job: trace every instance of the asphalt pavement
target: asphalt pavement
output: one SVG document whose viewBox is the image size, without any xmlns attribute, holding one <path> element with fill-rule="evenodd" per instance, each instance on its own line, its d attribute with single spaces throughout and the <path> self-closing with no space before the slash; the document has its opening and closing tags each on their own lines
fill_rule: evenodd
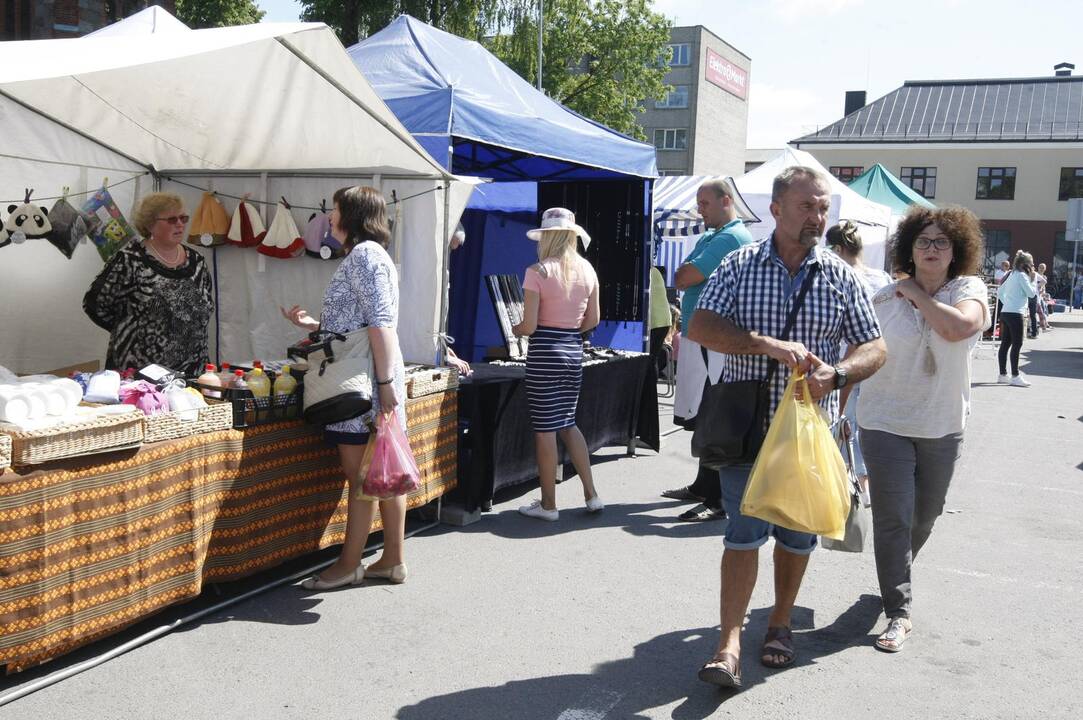
<svg viewBox="0 0 1083 720">
<path fill-rule="evenodd" d="M 608 508 L 597 517 L 585 513 L 577 479 L 558 486 L 559 520 L 553 524 L 521 517 L 515 508 L 537 493 L 526 485 L 502 497 L 479 523 L 463 528 L 441 526 L 407 540 L 410 579 L 402 586 L 373 583 L 322 594 L 287 585 L 207 617 L 117 658 L 0 708 L 2 718 L 338 718 L 586 720 L 633 718 L 783 717 L 840 720 L 852 718 L 1073 718 L 1083 712 L 1083 668 L 1078 649 L 1083 581 L 1083 312 L 1054 316 L 1056 330 L 1024 345 L 1024 369 L 1034 384 L 1029 389 L 996 385 L 995 352 L 983 345 L 974 361 L 973 413 L 946 509 L 914 569 L 914 633 L 900 655 L 882 654 L 871 646 L 883 626 L 872 555 L 815 551 L 794 613 L 797 665 L 784 671 L 767 670 L 756 661 L 772 599 L 770 553 L 765 552 L 745 634 L 744 691 L 726 693 L 697 681 L 696 670 L 713 653 L 717 632 L 722 520 L 688 525 L 674 520 L 686 506 L 660 497 L 661 490 L 690 482 L 696 474 L 687 432 L 668 434 L 661 454 L 645 451 L 630 459 L 617 447 L 595 456 L 597 485 Z M 0 682 L 0 696 L 119 645 L 129 633 Z M 196 604 L 160 615 L 140 629 L 167 622 L 217 599 L 213 589 Z"/>
</svg>

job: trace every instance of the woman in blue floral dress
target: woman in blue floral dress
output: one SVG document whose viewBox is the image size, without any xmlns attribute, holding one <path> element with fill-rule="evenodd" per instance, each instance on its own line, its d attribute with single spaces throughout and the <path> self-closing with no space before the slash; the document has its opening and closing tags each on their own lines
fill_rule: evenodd
<svg viewBox="0 0 1083 720">
<path fill-rule="evenodd" d="M 324 590 L 362 582 L 365 577 L 385 579 L 402 584 L 408 576 L 403 554 L 406 501 L 405 495 L 378 501 L 383 525 L 384 544 L 381 558 L 367 568 L 360 563 L 376 510 L 376 501 L 361 495 L 359 472 L 372 421 L 379 413 L 396 412 L 401 426 L 406 428 L 404 367 L 397 336 L 399 297 L 397 271 L 385 248 L 390 239 L 385 200 L 375 188 L 357 186 L 336 191 L 331 219 L 332 234 L 349 251 L 329 283 L 324 298 L 320 322 L 298 306 L 282 311 L 286 318 L 308 332 L 320 328 L 345 334 L 366 326 L 372 351 L 375 392 L 372 410 L 361 417 L 327 425 L 324 437 L 338 446 L 343 471 L 351 485 L 344 545 L 338 560 L 323 572 L 301 583 L 306 589 Z"/>
</svg>

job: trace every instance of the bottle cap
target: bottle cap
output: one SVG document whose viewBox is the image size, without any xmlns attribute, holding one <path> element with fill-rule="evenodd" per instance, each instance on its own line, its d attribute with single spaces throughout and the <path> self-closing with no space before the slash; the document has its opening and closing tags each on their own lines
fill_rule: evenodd
<svg viewBox="0 0 1083 720">
<path fill-rule="evenodd" d="M 205 365 L 205 371 L 213 372 L 217 369 L 216 368 L 214 364 L 209 363 Z"/>
<path fill-rule="evenodd" d="M 234 375 L 239 377 L 243 377 L 244 373 L 244 371 L 240 369 L 238 369 L 234 371 Z"/>
</svg>

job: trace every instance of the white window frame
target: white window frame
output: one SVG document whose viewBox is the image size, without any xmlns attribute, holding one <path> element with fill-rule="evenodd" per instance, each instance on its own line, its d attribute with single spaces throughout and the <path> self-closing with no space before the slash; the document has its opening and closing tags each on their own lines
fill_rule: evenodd
<svg viewBox="0 0 1083 720">
<path fill-rule="evenodd" d="M 682 67 L 691 65 L 691 43 L 672 43 L 668 46 L 671 50 L 671 58 L 669 64 L 670 67 Z"/>
<path fill-rule="evenodd" d="M 655 109 L 688 109 L 690 85 L 675 85 L 673 91 L 667 94 L 666 99 L 655 102 Z"/>
<path fill-rule="evenodd" d="M 654 144 L 657 151 L 687 151 L 687 128 L 656 128 L 654 131 Z M 662 133 L 662 137 L 661 145 L 659 142 L 659 133 Z M 683 142 L 679 143 L 677 139 L 683 137 Z"/>
</svg>

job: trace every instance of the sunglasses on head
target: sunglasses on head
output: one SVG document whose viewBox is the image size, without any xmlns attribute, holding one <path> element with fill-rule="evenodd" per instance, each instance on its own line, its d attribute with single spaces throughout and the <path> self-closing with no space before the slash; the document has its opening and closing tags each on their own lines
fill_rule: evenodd
<svg viewBox="0 0 1083 720">
<path fill-rule="evenodd" d="M 158 217 L 157 220 L 166 222 L 169 224 L 177 224 L 178 222 L 182 224 L 186 224 L 190 221 L 190 216 L 186 214 L 179 215 L 175 215 L 166 217 Z"/>
</svg>

